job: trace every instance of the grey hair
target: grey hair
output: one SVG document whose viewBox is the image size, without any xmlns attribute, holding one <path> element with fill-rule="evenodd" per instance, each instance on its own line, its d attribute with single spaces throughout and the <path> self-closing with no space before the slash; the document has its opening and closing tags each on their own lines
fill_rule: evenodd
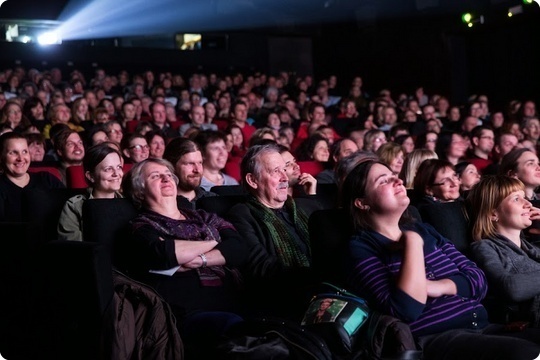
<svg viewBox="0 0 540 360">
<path fill-rule="evenodd" d="M 262 165 L 260 160 L 262 156 L 271 153 L 275 153 L 280 154 L 279 147 L 275 144 L 267 144 L 263 145 L 255 145 L 249 148 L 249 149 L 243 158 L 241 164 L 241 170 L 242 182 L 244 189 L 251 193 L 252 189 L 245 180 L 247 174 L 251 173 L 256 179 L 260 178 L 262 171 Z"/>
<path fill-rule="evenodd" d="M 134 204 L 137 208 L 141 208 L 143 206 L 145 195 L 145 181 L 143 173 L 146 165 L 152 163 L 164 166 L 171 172 L 174 182 L 178 186 L 179 180 L 175 173 L 173 165 L 169 161 L 162 159 L 153 158 L 149 158 L 145 160 L 138 163 L 134 164 L 128 174 L 128 182 L 127 180 L 128 189 L 125 189 L 127 194 L 131 199 Z"/>
</svg>

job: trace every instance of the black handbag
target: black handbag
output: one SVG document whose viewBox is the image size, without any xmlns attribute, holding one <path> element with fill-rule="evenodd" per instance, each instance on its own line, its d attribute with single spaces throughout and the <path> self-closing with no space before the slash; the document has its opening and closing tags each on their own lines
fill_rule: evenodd
<svg viewBox="0 0 540 360">
<path fill-rule="evenodd" d="M 357 343 L 361 340 L 360 330 L 367 321 L 371 312 L 365 300 L 345 290 L 324 282 L 322 285 L 330 290 L 327 292 L 321 292 L 313 297 L 303 318 L 301 325 L 323 337 L 330 348 L 338 353 L 345 354 L 353 352 Z"/>
</svg>

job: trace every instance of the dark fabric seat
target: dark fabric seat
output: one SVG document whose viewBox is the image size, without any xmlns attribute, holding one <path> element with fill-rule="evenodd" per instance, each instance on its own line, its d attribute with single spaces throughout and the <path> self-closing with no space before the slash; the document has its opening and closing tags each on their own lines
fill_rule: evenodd
<svg viewBox="0 0 540 360">
<path fill-rule="evenodd" d="M 241 194 L 241 195 L 216 196 L 212 197 L 204 197 L 196 201 L 196 208 L 204 210 L 208 212 L 214 213 L 223 218 L 227 212 L 236 204 L 245 202 L 249 196 Z M 212 190 L 216 188 L 214 187 Z"/>
<path fill-rule="evenodd" d="M 125 198 L 117 198 L 113 199 L 91 199 L 86 201 L 83 205 L 83 238 L 85 242 L 92 242 L 101 244 L 111 251 L 113 264 L 121 270 L 125 270 L 129 255 L 117 251 L 118 248 L 129 249 L 129 246 L 122 245 L 129 240 L 129 221 L 133 219 L 137 214 L 137 210 L 130 200 Z"/>
<path fill-rule="evenodd" d="M 210 189 L 210 191 L 217 194 L 223 196 L 236 195 L 240 195 L 247 194 L 242 186 L 243 185 L 229 185 L 227 186 L 215 186 Z"/>
<path fill-rule="evenodd" d="M 68 199 L 76 195 L 85 193 L 86 189 L 73 189 L 63 188 L 61 189 L 51 189 L 46 191 L 39 189 L 23 189 L 22 196 L 22 211 L 23 221 L 32 223 L 37 225 L 38 234 L 36 234 L 36 238 L 45 241 L 58 240 L 57 228 L 60 215 L 65 204 Z"/>
<path fill-rule="evenodd" d="M 311 214 L 308 224 L 311 243 L 312 261 L 312 266 L 314 271 L 321 281 L 329 282 L 337 286 L 343 286 L 345 283 L 345 277 L 343 263 L 344 256 L 348 242 L 353 232 L 346 211 L 342 209 L 322 209 Z"/>
<path fill-rule="evenodd" d="M 438 232 L 453 243 L 456 249 L 467 256 L 469 255 L 469 247 L 471 240 L 469 224 L 464 202 L 460 200 L 445 203 L 432 201 L 426 198 L 424 198 L 415 205 L 424 222 L 429 224 L 435 228 Z"/>
<path fill-rule="evenodd" d="M 0 223 L 0 230 L 2 237 L 0 244 L 0 279 L 4 295 L 0 301 L 0 351 L 6 359 L 95 359 L 100 358 L 99 336 L 103 325 L 102 320 L 112 298 L 112 283 L 110 255 L 106 248 L 98 244 L 62 241 L 45 241 L 39 238 L 39 225 L 34 223 Z"/>
</svg>

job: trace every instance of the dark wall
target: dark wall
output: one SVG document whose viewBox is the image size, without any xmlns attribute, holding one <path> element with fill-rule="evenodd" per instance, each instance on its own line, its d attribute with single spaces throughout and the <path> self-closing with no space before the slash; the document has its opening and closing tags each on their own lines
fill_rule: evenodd
<svg viewBox="0 0 540 360">
<path fill-rule="evenodd" d="M 532 98 L 540 102 L 540 53 L 536 48 L 540 42 L 540 11 L 512 19 L 500 19 L 496 22 L 477 25 L 470 29 L 458 21 L 450 22 L 446 19 L 431 22 L 407 21 L 402 20 L 362 28 L 356 24 L 334 25 L 325 27 L 314 39 L 314 57 L 317 76 L 338 75 L 342 85 L 349 85 L 353 76 L 358 75 L 363 76 L 365 88 L 373 94 L 384 88 L 390 88 L 395 96 L 402 92 L 411 92 L 414 86 L 423 85 L 428 93 L 440 93 L 448 95 L 453 103 L 464 103 L 471 94 L 488 94 L 491 103 L 498 107 L 512 99 Z"/>
<path fill-rule="evenodd" d="M 21 65 L 27 68 L 48 69 L 52 67 L 58 67 L 66 69 L 75 68 L 90 73 L 96 67 L 102 67 L 113 73 L 125 68 L 133 72 L 154 69 L 158 71 L 170 71 L 183 74 L 188 74 L 198 71 L 210 71 L 225 74 L 237 71 L 247 72 L 262 71 L 266 72 L 284 69 L 300 73 L 312 73 L 313 68 L 310 37 L 267 36 L 256 33 L 230 33 L 212 36 L 213 48 L 207 48 L 203 40 L 203 50 L 193 51 L 135 47 L 114 47 L 115 39 L 103 39 L 94 41 L 66 42 L 60 45 L 44 47 L 34 44 L 10 43 L 0 42 L 0 69 Z M 159 42 L 167 41 L 161 36 Z M 173 45 L 174 41 L 171 35 L 170 41 Z M 118 43 L 128 43 L 122 40 Z M 130 45 L 135 43 L 130 41 Z"/>
</svg>

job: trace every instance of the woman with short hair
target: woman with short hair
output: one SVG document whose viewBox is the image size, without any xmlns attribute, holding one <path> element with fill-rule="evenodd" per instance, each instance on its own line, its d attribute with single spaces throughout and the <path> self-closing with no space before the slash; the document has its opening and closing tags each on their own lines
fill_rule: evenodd
<svg viewBox="0 0 540 360">
<path fill-rule="evenodd" d="M 497 297 L 497 301 L 508 305 L 517 303 L 518 312 L 514 316 L 519 320 L 530 321 L 534 327 L 540 327 L 540 283 L 537 279 L 540 275 L 540 248 L 530 243 L 524 236 L 523 230 L 531 226 L 533 220 L 540 220 L 540 209 L 534 207 L 525 197 L 525 187 L 520 180 L 505 176 L 490 176 L 481 180 L 471 191 L 468 198 L 470 203 L 471 215 L 474 224 L 472 229 L 474 242 L 471 247 L 473 257 L 479 266 L 485 271 L 491 291 Z"/>
<path fill-rule="evenodd" d="M 58 228 L 59 238 L 63 240 L 82 241 L 82 236 L 83 226 L 82 219 L 83 215 L 82 211 L 84 202 L 89 199 L 122 198 L 120 193 L 123 174 L 123 166 L 122 157 L 119 151 L 107 142 L 103 142 L 88 149 L 83 160 L 83 166 L 85 178 L 88 185 L 86 194 L 77 195 L 69 199 L 64 206 L 59 219 Z"/>
</svg>

